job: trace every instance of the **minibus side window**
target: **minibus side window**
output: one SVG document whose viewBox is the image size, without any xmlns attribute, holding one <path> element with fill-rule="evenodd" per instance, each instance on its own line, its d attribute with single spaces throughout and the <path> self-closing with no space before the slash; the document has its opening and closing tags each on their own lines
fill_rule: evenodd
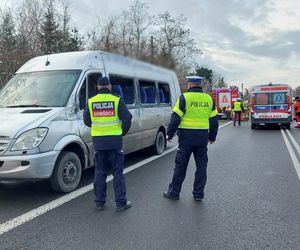
<svg viewBox="0 0 300 250">
<path fill-rule="evenodd" d="M 134 84 L 134 79 L 129 77 L 122 76 L 113 74 L 109 74 L 109 76 L 112 86 L 112 92 L 113 94 L 118 96 L 123 99 L 125 103 L 127 106 L 131 106 L 135 104 L 136 102 L 136 98 Z"/>
<path fill-rule="evenodd" d="M 96 86 L 98 82 L 99 82 L 102 77 L 102 74 L 100 73 L 92 73 L 87 76 L 88 78 L 88 98 L 90 98 L 98 94 L 98 92 Z"/>
<path fill-rule="evenodd" d="M 88 80 L 88 85 L 89 83 L 88 90 L 88 94 L 87 96 L 86 83 L 86 77 L 84 80 L 79 92 L 79 109 L 82 110 L 86 107 L 87 102 L 87 98 L 86 97 L 90 98 L 96 95 L 97 93 L 96 85 L 99 80 L 101 79 L 102 75 L 101 73 L 92 73 L 87 76 Z"/>
<path fill-rule="evenodd" d="M 87 102 L 86 97 L 86 78 L 83 83 L 79 92 L 79 109 L 82 110 L 85 108 Z"/>
<path fill-rule="evenodd" d="M 159 101 L 161 105 L 168 104 L 170 104 L 170 88 L 168 83 L 163 83 L 159 82 L 158 85 L 159 97 Z"/>
<path fill-rule="evenodd" d="M 154 81 L 140 80 L 139 79 L 139 84 L 140 100 L 142 105 L 157 104 L 157 95 L 156 86 Z"/>
</svg>

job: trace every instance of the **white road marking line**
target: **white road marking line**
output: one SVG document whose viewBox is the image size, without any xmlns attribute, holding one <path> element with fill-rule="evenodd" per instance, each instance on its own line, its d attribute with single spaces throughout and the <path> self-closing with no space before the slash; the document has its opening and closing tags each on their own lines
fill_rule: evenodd
<svg viewBox="0 0 300 250">
<path fill-rule="evenodd" d="M 234 123 L 231 121 L 229 122 L 224 124 L 218 127 L 221 128 L 222 128 L 228 125 Z"/>
<path fill-rule="evenodd" d="M 5 233 L 29 221 L 34 219 L 39 216 L 44 214 L 70 201 L 88 192 L 93 190 L 93 183 L 92 183 L 63 196 L 34 209 L 1 224 L 0 225 L 0 236 Z M 124 169 L 124 175 L 144 165 L 162 157 L 176 150 L 177 149 L 177 145 L 170 148 L 160 155 L 153 156 L 149 158 L 137 163 L 130 166 Z M 113 181 L 113 176 L 109 175 L 107 178 L 107 182 Z M 222 128 L 232 123 L 233 122 L 229 122 L 222 125 L 218 128 Z"/>
<path fill-rule="evenodd" d="M 285 143 L 291 158 L 294 166 L 296 170 L 299 180 L 300 180 L 300 165 L 295 153 L 293 150 L 291 145 L 284 131 L 281 128 L 281 132 Z"/>
<path fill-rule="evenodd" d="M 12 219 L 4 223 L 0 224 L 0 235 L 1 235 L 27 222 L 33 219 L 66 203 L 88 192 L 93 190 L 93 183 L 88 185 L 74 191 L 59 198 L 45 204 L 39 207 Z M 178 146 L 173 146 L 160 155 L 153 156 L 149 158 L 137 163 L 130 166 L 124 169 L 124 175 L 144 165 L 164 156 L 176 150 Z M 109 175 L 107 178 L 107 182 L 113 181 L 113 176 Z"/>
<path fill-rule="evenodd" d="M 298 152 L 299 155 L 300 153 L 300 147 L 298 143 L 296 141 L 293 136 L 290 132 L 289 130 L 285 130 L 288 135 L 294 146 Z M 297 158 L 297 160 L 298 164 L 296 166 L 294 163 L 294 166 L 296 170 L 299 180 L 300 180 L 300 164 L 298 160 Z"/>
<path fill-rule="evenodd" d="M 299 144 L 298 144 L 289 130 L 285 130 L 290 138 L 299 154 L 300 154 L 300 148 Z"/>
<path fill-rule="evenodd" d="M 68 194 L 61 197 L 43 205 L 39 207 L 21 215 L 10 220 L 4 223 L 0 224 L 0 235 L 1 235 L 25 223 L 47 212 L 64 204 L 65 203 L 70 201 L 92 190 L 93 188 L 93 184 L 88 185 Z"/>
</svg>

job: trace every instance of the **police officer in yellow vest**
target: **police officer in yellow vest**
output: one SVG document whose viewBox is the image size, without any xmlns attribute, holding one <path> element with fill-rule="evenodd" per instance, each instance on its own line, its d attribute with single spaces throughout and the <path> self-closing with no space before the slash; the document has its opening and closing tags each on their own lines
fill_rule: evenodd
<svg viewBox="0 0 300 250">
<path fill-rule="evenodd" d="M 236 120 L 238 116 L 238 122 L 240 127 L 241 123 L 241 113 L 244 112 L 244 108 L 242 103 L 241 98 L 237 98 L 237 100 L 238 101 L 234 102 L 233 111 L 234 109 L 234 127 L 236 124 Z"/>
<path fill-rule="evenodd" d="M 107 170 L 110 162 L 112 169 L 113 175 L 114 177 L 113 182 L 117 211 L 122 211 L 131 207 L 131 202 L 126 199 L 126 190 L 125 179 L 123 174 L 124 164 L 124 158 L 122 148 L 122 138 L 128 131 L 131 125 L 132 114 L 128 110 L 123 100 L 111 93 L 112 86 L 108 77 L 102 77 L 97 85 L 98 94 L 88 100 L 88 104 L 84 112 L 84 121 L 85 125 L 91 127 L 91 134 L 93 138 L 93 142 L 95 151 L 95 167 L 94 188 L 96 208 L 98 210 L 102 210 L 105 208 L 106 196 L 106 186 Z"/>
<path fill-rule="evenodd" d="M 212 144 L 215 142 L 218 130 L 218 113 L 213 100 L 211 96 L 202 92 L 202 85 L 204 81 L 203 77 L 191 76 L 187 77 L 188 88 L 188 92 L 180 96 L 174 107 L 167 133 L 168 137 L 170 141 L 178 129 L 179 146 L 176 157 L 173 177 L 167 191 L 163 193 L 163 197 L 174 200 L 178 200 L 181 190 L 182 184 L 185 178 L 188 164 L 191 155 L 193 152 L 196 164 L 196 168 L 193 191 L 193 196 L 195 201 L 201 201 L 204 196 L 204 189 L 206 184 L 207 176 L 206 174 L 208 158 L 207 153 L 207 147 L 208 143 Z"/>
</svg>

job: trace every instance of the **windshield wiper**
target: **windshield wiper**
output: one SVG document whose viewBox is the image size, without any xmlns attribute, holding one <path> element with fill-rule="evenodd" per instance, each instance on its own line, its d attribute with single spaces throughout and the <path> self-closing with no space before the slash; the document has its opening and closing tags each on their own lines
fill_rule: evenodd
<svg viewBox="0 0 300 250">
<path fill-rule="evenodd" d="M 47 105 L 43 105 L 31 104 L 28 104 L 24 105 L 18 105 L 4 106 L 7 108 L 11 108 L 26 107 L 49 107 Z"/>
</svg>

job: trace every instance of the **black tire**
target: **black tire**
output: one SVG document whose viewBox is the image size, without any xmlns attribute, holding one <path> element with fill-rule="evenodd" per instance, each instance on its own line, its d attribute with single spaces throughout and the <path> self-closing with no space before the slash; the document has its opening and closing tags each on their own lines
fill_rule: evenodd
<svg viewBox="0 0 300 250">
<path fill-rule="evenodd" d="M 157 133 L 154 145 L 152 147 L 152 152 L 155 154 L 159 155 L 163 153 L 166 147 L 166 138 L 165 134 L 161 131 L 157 131 L 159 132 Z"/>
<path fill-rule="evenodd" d="M 59 156 L 56 162 L 52 176 L 50 180 L 51 185 L 54 190 L 58 192 L 67 193 L 72 191 L 76 189 L 79 184 L 81 177 L 82 173 L 82 169 L 81 162 L 77 154 L 67 151 L 63 151 Z"/>
<path fill-rule="evenodd" d="M 252 123 L 251 124 L 251 129 L 255 129 L 256 128 L 256 124 Z"/>
<path fill-rule="evenodd" d="M 289 123 L 285 125 L 285 128 L 289 130 L 290 130 L 290 123 Z"/>
</svg>

